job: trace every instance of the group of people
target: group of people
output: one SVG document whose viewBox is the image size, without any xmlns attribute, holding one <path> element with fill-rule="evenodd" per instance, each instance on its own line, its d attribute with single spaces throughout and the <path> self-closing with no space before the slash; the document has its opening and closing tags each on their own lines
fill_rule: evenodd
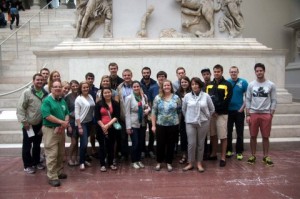
<svg viewBox="0 0 300 199">
<path fill-rule="evenodd" d="M 18 29 L 19 25 L 19 18 L 20 20 L 19 10 L 21 10 L 25 11 L 25 10 L 22 4 L 22 1 L 16 0 L 7 0 L 5 1 L 3 0 L 1 5 L 0 8 L 0 28 L 3 28 L 7 26 L 9 20 L 10 22 L 10 28 L 12 31 L 14 22 L 16 21 L 16 26 Z M 6 20 L 5 16 L 5 12 L 7 12 L 8 19 Z"/>
<path fill-rule="evenodd" d="M 87 152 L 89 136 L 92 147 L 92 154 L 100 159 L 100 171 L 106 172 L 108 168 L 112 170 L 118 170 L 116 158 L 126 159 L 130 156 L 133 169 L 139 169 L 146 168 L 142 161 L 145 156 L 156 158 L 157 163 L 154 167 L 155 171 L 160 171 L 165 161 L 167 171 L 173 171 L 174 150 L 178 150 L 179 136 L 182 155 L 179 163 L 184 164 L 183 171 L 192 170 L 195 166 L 198 172 L 204 172 L 203 159 L 212 160 L 217 160 L 218 138 L 221 142 L 220 168 L 226 166 L 226 158 L 233 157 L 232 136 L 234 124 L 237 132 L 236 153 L 236 158 L 242 161 L 244 148 L 243 138 L 245 113 L 251 136 L 250 143 L 252 155 L 246 162 L 253 165 L 256 160 L 256 139 L 260 128 L 263 139 L 263 162 L 270 167 L 274 165 L 268 153 L 272 118 L 276 107 L 276 89 L 275 84 L 265 78 L 265 66 L 259 62 L 253 67 L 257 78 L 248 85 L 246 80 L 238 77 L 239 69 L 235 66 L 230 67 L 229 72 L 231 78 L 227 80 L 223 77 L 223 67 L 218 64 L 213 67 L 214 80 L 211 80 L 211 72 L 208 67 L 201 70 L 203 81 L 198 77 L 188 78 L 184 68 L 180 67 L 176 69 L 177 80 L 173 82 L 167 79 L 167 73 L 163 71 L 156 73 L 157 81 L 151 78 L 151 68 L 143 67 L 141 71 L 142 77 L 140 81 L 133 80 L 132 72 L 129 68 L 122 71 L 122 78 L 118 76 L 118 64 L 110 63 L 108 67 L 110 75 L 104 75 L 101 80 L 99 89 L 94 84 L 95 77 L 93 73 L 87 73 L 83 82 L 72 80 L 70 82 L 62 81 L 58 71 L 49 71 L 46 67 L 33 76 L 33 85 L 24 91 L 20 98 L 17 109 L 18 120 L 22 123 L 23 137 L 23 143 L 22 154 L 25 172 L 31 174 L 35 173 L 37 169 L 42 169 L 46 167 L 40 162 L 41 142 L 43 138 L 48 180 L 51 186 L 60 186 L 60 179 L 64 179 L 68 176 L 63 172 L 65 152 L 65 132 L 71 139 L 71 144 L 69 148 L 68 161 L 68 166 L 79 166 L 80 170 L 84 170 L 91 165 L 90 158 Z M 99 153 L 95 147 L 95 140 L 99 141 Z M 146 142 L 146 136 L 147 128 L 149 133 L 148 146 Z M 129 148 L 128 141 L 129 136 L 133 145 Z M 156 137 L 156 154 L 153 148 Z M 208 134 L 210 138 L 210 148 L 207 142 Z M 80 146 L 78 152 L 78 140 L 80 140 Z"/>
</svg>

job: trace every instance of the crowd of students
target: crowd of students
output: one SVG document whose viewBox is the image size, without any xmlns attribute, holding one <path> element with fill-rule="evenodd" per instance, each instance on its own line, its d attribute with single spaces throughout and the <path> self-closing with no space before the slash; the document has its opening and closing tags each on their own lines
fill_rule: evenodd
<svg viewBox="0 0 300 199">
<path fill-rule="evenodd" d="M 236 66 L 232 66 L 229 71 L 231 77 L 228 81 L 223 78 L 223 67 L 218 64 L 213 67 L 213 78 L 211 82 L 211 71 L 207 67 L 201 70 L 203 81 L 198 77 L 187 78 L 184 67 L 180 67 L 176 69 L 177 80 L 173 82 L 167 79 L 167 73 L 163 71 L 156 73 L 157 81 L 151 78 L 151 70 L 148 66 L 141 69 L 142 78 L 140 81 L 134 80 L 130 69 L 123 70 L 121 79 L 118 75 L 118 65 L 110 62 L 108 69 L 110 74 L 102 76 L 99 88 L 94 85 L 95 77 L 93 73 L 87 73 L 83 82 L 74 81 L 62 81 L 59 71 L 50 71 L 46 68 L 41 69 L 40 73 L 33 75 L 33 86 L 25 90 L 21 96 L 17 109 L 18 120 L 23 124 L 23 147 L 22 154 L 25 173 L 34 174 L 36 170 L 46 168 L 40 161 L 40 145 L 43 138 L 49 184 L 53 186 L 60 186 L 60 179 L 64 179 L 68 176 L 63 172 L 65 151 L 65 134 L 71 138 L 67 162 L 69 166 L 79 166 L 80 170 L 84 170 L 91 165 L 90 158 L 87 152 L 89 136 L 92 147 L 92 155 L 100 159 L 100 171 L 104 172 L 108 169 L 118 170 L 116 158 L 125 159 L 131 158 L 131 164 L 134 169 L 142 169 L 146 167 L 142 161 L 145 156 L 156 158 L 157 163 L 154 167 L 155 171 L 160 171 L 165 161 L 167 171 L 173 171 L 174 150 L 178 150 L 179 137 L 182 156 L 179 163 L 184 164 L 183 171 L 192 170 L 195 166 L 198 172 L 204 172 L 203 159 L 212 160 L 217 160 L 217 151 L 218 139 L 221 140 L 220 168 L 226 166 L 226 158 L 233 157 L 232 142 L 232 131 L 235 124 L 237 133 L 236 156 L 237 160 L 243 160 L 243 138 L 245 111 L 250 128 L 252 156 L 248 160 L 248 164 L 254 164 L 256 159 L 256 139 L 259 128 L 263 134 L 264 161 L 269 167 L 274 165 L 268 154 L 269 139 L 271 128 L 271 122 L 276 106 L 276 86 L 264 77 L 265 67 L 262 63 L 256 64 L 254 68 L 257 79 L 248 85 L 246 80 L 238 77 L 239 70 Z M 99 152 L 95 146 L 95 140 L 99 141 Z M 148 145 L 146 147 L 146 132 L 149 133 Z M 130 135 L 132 146 L 128 148 L 128 139 Z M 207 136 L 210 136 L 210 148 L 207 142 Z M 156 137 L 156 154 L 154 148 L 154 141 Z M 79 152 L 77 142 L 80 141 Z"/>
</svg>

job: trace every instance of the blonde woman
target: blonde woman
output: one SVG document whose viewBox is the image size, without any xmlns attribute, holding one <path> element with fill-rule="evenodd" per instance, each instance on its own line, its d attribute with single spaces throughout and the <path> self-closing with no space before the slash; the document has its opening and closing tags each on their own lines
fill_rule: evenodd
<svg viewBox="0 0 300 199">
<path fill-rule="evenodd" d="M 175 142 L 179 126 L 179 119 L 181 112 L 181 101 L 178 95 L 174 94 L 172 83 L 170 80 L 165 80 L 163 83 L 158 96 L 156 96 L 153 102 L 152 111 L 152 131 L 156 134 L 157 140 L 157 164 L 154 170 L 159 171 L 161 168 L 161 163 L 165 160 L 167 164 L 167 169 L 170 173 L 173 169 L 172 165 L 174 150 Z"/>
<path fill-rule="evenodd" d="M 107 75 L 103 75 L 105 76 L 102 76 L 99 89 L 96 95 L 96 103 L 100 101 L 101 99 L 101 93 L 103 88 L 111 88 L 111 83 L 110 77 Z M 116 90 L 112 89 L 111 89 L 112 93 L 112 96 L 113 100 L 117 101 L 118 103 L 119 99 L 118 94 Z"/>
</svg>

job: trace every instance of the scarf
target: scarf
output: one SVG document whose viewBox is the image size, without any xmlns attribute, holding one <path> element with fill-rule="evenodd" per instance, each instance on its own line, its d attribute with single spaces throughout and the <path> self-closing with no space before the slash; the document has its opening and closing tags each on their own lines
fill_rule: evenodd
<svg viewBox="0 0 300 199">
<path fill-rule="evenodd" d="M 138 102 L 138 117 L 139 123 L 142 123 L 143 115 L 142 99 L 143 98 L 139 95 L 135 95 L 137 94 L 133 93 L 134 96 L 136 101 Z"/>
</svg>

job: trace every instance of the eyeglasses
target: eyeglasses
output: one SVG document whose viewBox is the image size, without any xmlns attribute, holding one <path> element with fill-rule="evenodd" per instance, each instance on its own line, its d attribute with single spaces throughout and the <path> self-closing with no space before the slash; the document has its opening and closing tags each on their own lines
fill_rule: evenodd
<svg viewBox="0 0 300 199">
<path fill-rule="evenodd" d="M 55 86 L 51 88 L 57 89 L 58 88 L 62 88 L 62 86 Z"/>
</svg>

